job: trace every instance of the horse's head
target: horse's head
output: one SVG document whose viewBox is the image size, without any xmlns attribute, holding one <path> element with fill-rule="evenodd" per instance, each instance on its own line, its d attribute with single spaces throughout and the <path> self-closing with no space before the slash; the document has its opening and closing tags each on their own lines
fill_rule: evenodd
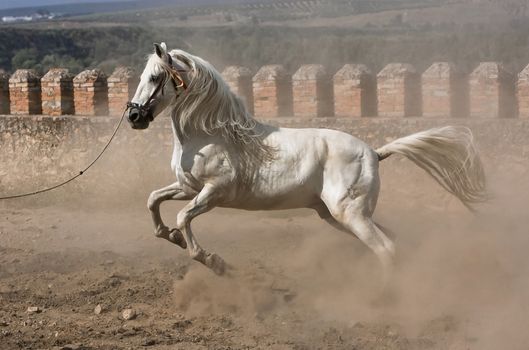
<svg viewBox="0 0 529 350">
<path fill-rule="evenodd" d="M 146 129 L 151 121 L 167 107 L 171 101 L 178 97 L 186 88 L 185 73 L 187 70 L 177 62 L 175 62 L 167 51 L 165 43 L 154 44 L 154 54 L 149 57 L 145 68 L 141 76 L 139 85 L 132 100 L 127 103 L 128 111 L 128 120 L 133 129 Z"/>
</svg>

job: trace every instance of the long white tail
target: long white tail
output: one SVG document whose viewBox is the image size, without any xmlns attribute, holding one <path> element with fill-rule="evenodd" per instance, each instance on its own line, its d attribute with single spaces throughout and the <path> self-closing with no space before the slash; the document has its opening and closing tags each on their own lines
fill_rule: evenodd
<svg viewBox="0 0 529 350">
<path fill-rule="evenodd" d="M 435 128 L 400 138 L 376 150 L 381 161 L 393 154 L 400 154 L 406 157 L 423 169 L 437 181 L 441 186 L 461 200 L 470 209 L 472 204 L 485 201 L 488 197 L 486 193 L 486 183 L 482 164 L 474 142 L 472 132 L 467 127 L 460 127 L 446 126 L 448 127 Z"/>
</svg>

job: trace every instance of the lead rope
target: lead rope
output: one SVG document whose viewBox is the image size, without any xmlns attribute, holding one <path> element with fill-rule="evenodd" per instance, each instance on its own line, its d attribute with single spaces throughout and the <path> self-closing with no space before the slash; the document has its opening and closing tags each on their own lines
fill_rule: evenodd
<svg viewBox="0 0 529 350">
<path fill-rule="evenodd" d="M 122 112 L 123 113 L 113 132 L 108 141 L 100 152 L 94 160 L 90 163 L 82 170 L 77 174 L 73 176 L 67 180 L 53 186 L 39 190 L 31 192 L 20 194 L 1 197 L 0 196 L 0 200 L 12 199 L 31 196 L 46 192 L 51 191 L 58 188 L 63 186 L 73 181 L 82 175 L 90 168 L 95 164 L 107 149 L 113 140 L 119 129 L 124 119 L 127 108 Z"/>
</svg>

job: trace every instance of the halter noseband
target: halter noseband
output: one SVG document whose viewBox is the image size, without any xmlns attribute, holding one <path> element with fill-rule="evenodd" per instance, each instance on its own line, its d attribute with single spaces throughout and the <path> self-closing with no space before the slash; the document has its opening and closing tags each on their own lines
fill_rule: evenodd
<svg viewBox="0 0 529 350">
<path fill-rule="evenodd" d="M 155 97 L 160 91 L 166 83 L 166 79 L 163 79 L 156 87 L 145 104 L 140 104 L 129 101 L 126 104 L 127 109 L 135 108 L 138 109 L 141 115 L 146 115 L 148 111 L 155 99 Z M 178 89 L 181 88 L 188 89 L 186 84 L 180 75 L 180 72 L 187 72 L 184 70 L 178 70 L 171 66 L 171 71 L 169 72 L 169 76 L 173 84 L 174 88 L 177 93 L 176 98 L 181 94 L 178 94 Z M 149 120 L 151 123 L 154 119 L 152 115 L 149 115 Z M 162 92 L 163 95 L 163 89 Z"/>
</svg>

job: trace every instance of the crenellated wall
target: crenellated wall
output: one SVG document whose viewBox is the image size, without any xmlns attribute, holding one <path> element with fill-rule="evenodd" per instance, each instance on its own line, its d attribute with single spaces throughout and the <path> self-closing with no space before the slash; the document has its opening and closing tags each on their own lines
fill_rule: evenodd
<svg viewBox="0 0 529 350">
<path fill-rule="evenodd" d="M 266 66 L 255 72 L 243 67 L 228 67 L 222 73 L 231 89 L 243 98 L 259 119 L 272 124 L 290 127 L 326 127 L 351 133 L 374 147 L 382 145 L 396 138 L 435 126 L 462 124 L 471 128 L 479 144 L 487 169 L 494 173 L 515 174 L 515 179 L 525 182 L 529 173 L 529 66 L 517 75 L 506 71 L 499 63 L 481 63 L 471 74 L 464 75 L 448 63 L 435 63 L 421 74 L 412 65 L 390 64 L 376 75 L 363 64 L 347 64 L 335 73 L 320 65 L 305 65 L 290 75 L 279 65 Z M 0 72 L 0 196 L 34 190 L 60 182 L 75 174 L 92 161 L 108 139 L 126 102 L 132 97 L 138 80 L 136 74 L 127 68 L 121 67 L 108 77 L 99 70 L 84 71 L 74 77 L 63 69 L 53 69 L 42 77 L 29 70 L 16 71 L 11 77 Z M 137 131 L 123 125 L 107 152 L 85 176 L 52 193 L 26 200 L 45 202 L 53 198 L 98 199 L 121 201 L 125 198 L 144 199 L 150 191 L 171 182 L 173 177 L 169 166 L 172 143 L 172 133 L 168 117 L 161 116 L 146 131 Z M 391 172 L 391 176 L 383 176 L 386 186 L 394 184 L 391 188 L 431 202 L 430 194 L 422 193 L 420 183 L 428 179 L 409 162 L 402 162 L 397 156 L 381 168 Z"/>
<path fill-rule="evenodd" d="M 396 118 L 411 117 L 496 118 L 529 118 L 529 67 L 517 74 L 508 71 L 498 62 L 482 62 L 469 74 L 463 74 L 447 62 L 435 62 L 421 74 L 410 64 L 390 63 L 377 74 L 372 73 L 365 65 L 347 64 L 336 72 L 332 72 L 322 65 L 304 65 L 291 75 L 280 65 L 270 65 L 262 67 L 256 73 L 245 67 L 233 66 L 227 67 L 222 74 L 232 90 L 243 98 L 257 117 L 276 118 L 288 116 L 305 117 L 385 117 Z M 41 78 L 32 70 L 18 70 L 10 77 L 0 73 L 0 112 L 15 114 L 76 115 L 119 115 L 128 100 L 132 97 L 138 81 L 137 74 L 127 67 L 120 67 L 109 77 L 99 70 L 87 70 L 74 77 L 63 69 L 53 69 Z"/>
</svg>

